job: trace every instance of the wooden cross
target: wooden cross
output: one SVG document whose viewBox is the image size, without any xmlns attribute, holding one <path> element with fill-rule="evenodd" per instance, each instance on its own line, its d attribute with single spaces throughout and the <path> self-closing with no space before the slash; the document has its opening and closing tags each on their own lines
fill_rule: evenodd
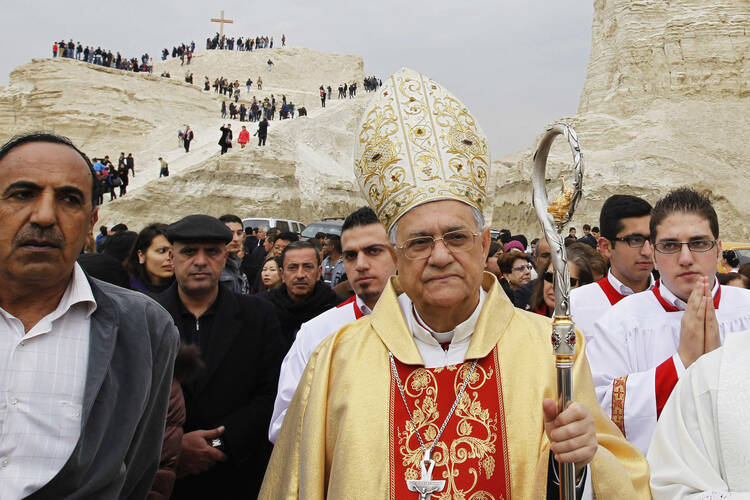
<svg viewBox="0 0 750 500">
<path fill-rule="evenodd" d="M 228 24 L 232 24 L 234 20 L 226 19 L 224 17 L 224 10 L 222 10 L 221 13 L 221 17 L 217 19 L 218 18 L 211 18 L 210 22 L 215 22 L 220 23 L 220 36 L 223 36 L 223 26 L 225 23 Z"/>
</svg>

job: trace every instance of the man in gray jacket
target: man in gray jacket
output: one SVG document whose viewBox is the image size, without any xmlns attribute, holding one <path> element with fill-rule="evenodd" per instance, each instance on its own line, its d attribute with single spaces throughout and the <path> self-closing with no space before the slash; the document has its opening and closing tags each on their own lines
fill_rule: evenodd
<svg viewBox="0 0 750 500">
<path fill-rule="evenodd" d="M 0 148 L 0 349 L 0 485 L 0 498 L 70 499 L 75 498 L 146 498 L 158 466 L 178 335 L 170 316 L 150 298 L 88 277 L 75 262 L 98 218 L 94 202 L 95 177 L 90 160 L 67 139 L 42 132 L 16 137 Z"/>
</svg>

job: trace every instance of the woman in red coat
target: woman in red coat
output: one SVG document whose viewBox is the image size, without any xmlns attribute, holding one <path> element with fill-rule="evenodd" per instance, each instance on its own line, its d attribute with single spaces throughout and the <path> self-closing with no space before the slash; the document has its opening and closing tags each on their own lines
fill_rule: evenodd
<svg viewBox="0 0 750 500">
<path fill-rule="evenodd" d="M 242 129 L 239 134 L 238 138 L 238 142 L 241 146 L 242 149 L 244 149 L 247 142 L 249 142 L 249 138 L 250 136 L 248 131 L 247 131 L 245 126 L 242 126 Z"/>
</svg>

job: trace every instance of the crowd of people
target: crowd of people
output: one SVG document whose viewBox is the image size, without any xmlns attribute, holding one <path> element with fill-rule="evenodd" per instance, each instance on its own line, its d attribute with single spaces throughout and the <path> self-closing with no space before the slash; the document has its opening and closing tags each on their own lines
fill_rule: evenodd
<svg viewBox="0 0 750 500">
<path fill-rule="evenodd" d="M 191 41 L 190 43 L 182 43 L 177 46 L 173 46 L 171 53 L 172 58 L 181 58 L 181 65 L 187 64 L 191 63 L 193 55 L 195 51 L 195 42 Z M 161 60 L 164 61 L 170 56 L 170 50 L 166 47 L 162 49 L 161 56 Z"/>
<path fill-rule="evenodd" d="M 357 82 L 342 83 L 338 87 L 337 99 L 354 98 L 356 97 L 357 87 Z M 332 94 L 333 88 L 329 85 L 327 86 L 321 85 L 318 90 L 321 101 L 321 106 L 324 108 L 327 101 L 332 99 Z M 381 81 L 375 77 L 371 76 L 364 79 L 364 87 L 367 92 L 372 92 L 382 85 Z"/>
<path fill-rule="evenodd" d="M 53 42 L 52 49 L 52 54 L 54 58 L 61 57 L 74 59 L 89 63 L 121 70 L 137 72 L 147 72 L 151 73 L 153 70 L 153 61 L 147 53 L 139 57 L 126 58 L 121 55 L 119 51 L 114 53 L 110 50 L 99 47 L 85 46 L 79 41 L 74 43 L 71 38 L 67 43 L 64 40 Z"/>
<path fill-rule="evenodd" d="M 119 189 L 119 197 L 123 196 L 127 193 L 127 188 L 131 176 L 135 178 L 135 160 L 130 152 L 126 157 L 124 151 L 119 155 L 117 166 L 115 167 L 107 154 L 102 158 L 93 158 L 91 159 L 95 175 L 96 187 L 95 197 L 99 206 L 104 202 L 107 193 L 110 201 L 117 199 Z"/>
<path fill-rule="evenodd" d="M 214 36 L 206 38 L 206 50 L 226 50 L 249 51 L 268 48 L 273 48 L 274 44 L 273 37 L 269 37 L 264 35 L 253 37 L 248 36 L 244 37 L 228 37 L 225 35 L 221 35 L 217 32 Z M 282 34 L 282 47 L 286 45 L 286 39 L 285 34 Z"/>
<path fill-rule="evenodd" d="M 278 120 L 294 119 L 295 111 L 300 116 L 306 116 L 306 110 L 303 106 L 298 109 L 291 100 L 287 100 L 286 95 L 282 95 L 281 103 L 277 103 L 275 97 L 272 93 L 269 97 L 262 98 L 262 101 L 253 96 L 252 102 L 248 105 L 243 102 L 238 105 L 234 102 L 223 101 L 221 105 L 221 117 L 250 122 L 259 122 L 263 120 L 274 120 L 278 109 Z"/>
<path fill-rule="evenodd" d="M 718 215 L 708 196 L 688 187 L 676 187 L 652 202 L 627 192 L 610 195 L 600 207 L 598 225 L 569 230 L 565 241 L 501 230 L 495 240 L 484 218 L 487 182 L 446 172 L 403 178 L 408 166 L 426 162 L 424 149 L 403 147 L 402 157 L 384 156 L 383 136 L 369 132 L 384 122 L 377 110 L 394 109 L 402 99 L 439 100 L 447 92 L 433 81 L 429 87 L 400 88 L 390 83 L 367 107 L 355 153 L 357 179 L 369 204 L 346 214 L 339 234 L 319 234 L 309 239 L 271 227 L 245 227 L 240 214 L 193 214 L 136 228 L 100 226 L 96 239 L 98 185 L 103 169 L 113 170 L 107 157 L 93 162 L 70 140 L 47 132 L 16 136 L 0 148 L 0 277 L 0 367 L 3 425 L 0 429 L 2 498 L 279 498 L 389 498 L 559 498 L 561 486 L 578 498 L 727 498 L 746 495 L 750 446 L 746 420 L 750 369 L 750 266 L 722 248 Z M 485 137 L 467 108 L 451 98 L 467 141 L 439 141 L 457 127 L 443 108 L 388 117 L 388 133 L 415 146 L 430 142 L 445 163 L 490 164 Z M 556 306 L 569 303 L 570 316 L 555 317 L 556 326 L 575 324 L 563 340 L 568 348 L 574 401 L 562 408 L 555 402 L 558 380 L 550 338 Z M 425 76 L 403 68 L 391 81 L 426 81 Z M 222 149 L 232 140 L 231 125 L 222 126 Z M 568 271 L 559 268 L 564 248 Z"/>
</svg>

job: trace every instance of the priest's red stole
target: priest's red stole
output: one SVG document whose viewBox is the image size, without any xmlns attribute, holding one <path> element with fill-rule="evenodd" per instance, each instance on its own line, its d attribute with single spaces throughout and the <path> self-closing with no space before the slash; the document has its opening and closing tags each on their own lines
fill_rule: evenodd
<svg viewBox="0 0 750 500">
<path fill-rule="evenodd" d="M 502 391 L 496 346 L 492 352 L 479 362 L 462 397 L 432 453 L 435 464 L 432 480 L 446 480 L 444 489 L 431 497 L 436 500 L 472 499 L 481 500 L 509 500 L 511 489 Z M 426 446 L 430 447 L 450 410 L 473 362 L 432 369 L 416 366 L 405 365 L 396 360 L 397 370 L 402 381 L 406 398 L 418 429 Z M 390 407 L 390 496 L 391 500 L 418 499 L 417 493 L 408 490 L 406 480 L 420 478 L 420 463 L 423 453 L 403 403 L 395 378 L 391 374 Z"/>
</svg>

